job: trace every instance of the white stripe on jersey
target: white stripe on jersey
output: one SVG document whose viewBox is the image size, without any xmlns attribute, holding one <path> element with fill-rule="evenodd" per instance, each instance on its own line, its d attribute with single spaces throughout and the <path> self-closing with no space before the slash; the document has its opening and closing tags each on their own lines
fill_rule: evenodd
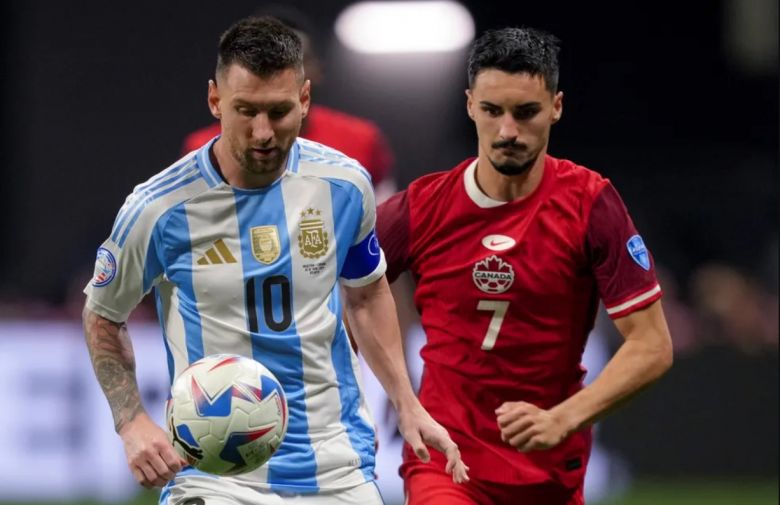
<svg viewBox="0 0 780 505">
<path fill-rule="evenodd" d="M 364 215 L 368 213 L 375 213 L 375 201 L 370 181 L 366 177 L 359 166 L 345 165 L 325 165 L 316 163 L 306 156 L 302 149 L 298 174 L 305 176 L 315 176 L 321 178 L 332 178 L 351 183 L 358 187 L 363 195 L 363 211 Z M 363 226 L 352 245 L 359 243 L 374 228 L 369 226 Z"/>
<path fill-rule="evenodd" d="M 185 335 L 186 335 L 184 322 L 179 304 L 178 288 L 170 283 L 162 282 L 157 287 L 157 296 L 162 309 L 162 325 L 167 344 L 168 349 L 172 356 L 175 370 L 171 371 L 173 377 L 177 377 L 188 365 L 188 355 Z"/>
<path fill-rule="evenodd" d="M 201 331 L 204 356 L 222 353 L 232 353 L 252 358 L 252 348 L 246 324 L 243 259 L 241 253 L 240 234 L 233 193 L 229 187 L 223 186 L 184 204 L 189 226 L 192 251 L 193 287 L 201 320 Z M 212 247 L 217 240 L 222 240 L 236 262 L 211 265 L 198 265 L 197 261 Z M 216 300 L 229 301 L 229 310 L 220 310 L 215 318 L 214 310 L 207 306 Z M 221 282 L 225 278 L 237 279 L 231 283 Z"/>
<path fill-rule="evenodd" d="M 305 399 L 309 426 L 318 428 L 309 432 L 316 457 L 318 477 L 331 482 L 338 481 L 343 486 L 356 485 L 366 481 L 363 476 L 352 467 L 345 465 L 345 461 L 359 461 L 359 456 L 352 447 L 345 428 L 341 422 L 341 400 L 338 388 L 330 386 L 338 383 L 334 367 L 331 346 L 336 328 L 337 318 L 328 308 L 330 293 L 321 291 L 323 286 L 335 286 L 337 278 L 335 257 L 338 245 L 334 227 L 330 185 L 327 181 L 310 177 L 290 176 L 282 180 L 282 193 L 286 205 L 291 252 L 294 318 L 301 345 Z M 298 254 L 300 233 L 298 227 L 300 216 L 310 207 L 320 210 L 324 219 L 324 230 L 330 239 L 327 267 L 317 275 L 316 283 L 304 268 L 304 264 L 313 262 Z"/>
</svg>

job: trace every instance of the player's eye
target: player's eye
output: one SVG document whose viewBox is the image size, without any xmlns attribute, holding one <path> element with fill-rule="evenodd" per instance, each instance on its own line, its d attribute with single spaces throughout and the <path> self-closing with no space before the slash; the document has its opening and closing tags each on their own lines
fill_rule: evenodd
<svg viewBox="0 0 780 505">
<path fill-rule="evenodd" d="M 274 120 L 278 120 L 284 117 L 290 112 L 291 108 L 287 107 L 282 107 L 280 108 L 275 108 L 271 109 L 268 113 L 269 119 Z"/>
<path fill-rule="evenodd" d="M 256 114 L 256 110 L 251 108 L 245 107 L 237 107 L 236 109 L 239 114 L 246 117 L 254 117 Z"/>
<path fill-rule="evenodd" d="M 514 112 L 513 117 L 517 120 L 523 121 L 531 119 L 539 113 L 541 109 L 538 107 L 524 107 Z"/>
<path fill-rule="evenodd" d="M 484 111 L 491 117 L 497 117 L 501 115 L 501 109 L 497 107 L 485 106 L 483 106 L 482 109 Z"/>
</svg>

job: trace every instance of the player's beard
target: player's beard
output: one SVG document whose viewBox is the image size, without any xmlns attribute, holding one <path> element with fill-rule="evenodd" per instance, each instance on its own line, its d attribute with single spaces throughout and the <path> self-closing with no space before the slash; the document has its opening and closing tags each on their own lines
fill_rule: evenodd
<svg viewBox="0 0 780 505">
<path fill-rule="evenodd" d="M 506 176 L 515 176 L 524 174 L 534 165 L 538 157 L 538 155 L 522 163 L 513 163 L 509 162 L 500 164 L 491 159 L 488 159 L 496 171 Z"/>
<path fill-rule="evenodd" d="M 489 157 L 488 158 L 494 169 L 503 175 L 508 176 L 517 176 L 526 173 L 537 161 L 539 154 L 538 152 L 530 155 L 525 161 L 520 161 L 516 162 L 508 158 L 504 162 L 500 163 Z M 520 151 L 527 151 L 527 146 L 521 144 L 517 144 L 513 140 L 509 141 L 501 141 L 493 143 L 491 147 L 495 149 L 508 148 L 514 148 Z"/>
<path fill-rule="evenodd" d="M 277 155 L 270 159 L 264 160 L 259 160 L 254 158 L 251 149 L 244 150 L 236 153 L 236 157 L 242 169 L 256 175 L 269 174 L 278 172 L 286 158 L 288 151 L 284 152 L 279 148 L 276 152 Z"/>
</svg>

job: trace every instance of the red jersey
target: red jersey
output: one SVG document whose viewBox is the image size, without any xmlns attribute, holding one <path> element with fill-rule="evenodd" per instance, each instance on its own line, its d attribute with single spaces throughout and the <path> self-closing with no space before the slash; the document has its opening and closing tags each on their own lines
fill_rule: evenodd
<svg viewBox="0 0 780 505">
<path fill-rule="evenodd" d="M 393 162 L 393 155 L 381 131 L 373 122 L 319 105 L 312 105 L 301 133 L 301 137 L 326 145 L 342 152 L 348 156 L 355 159 L 371 174 L 373 184 L 376 185 L 388 175 Z M 220 123 L 215 123 L 191 133 L 185 138 L 183 148 L 184 153 L 197 149 L 221 133 Z"/>
<path fill-rule="evenodd" d="M 521 484 L 558 482 L 570 488 L 581 485 L 590 449 L 590 429 L 578 431 L 550 450 L 521 453 L 502 441 L 494 410 L 507 401 L 525 401 L 549 410 L 582 388 L 581 357 L 601 299 L 614 319 L 651 304 L 661 296 L 651 257 L 634 226 L 619 195 L 607 179 L 572 162 L 547 156 L 540 185 L 528 197 L 507 203 L 494 201 L 482 193 L 475 181 L 476 160 L 467 160 L 450 171 L 431 174 L 419 179 L 378 207 L 377 233 L 386 256 L 389 280 L 393 280 L 408 268 L 416 280 L 415 303 L 428 339 L 421 352 L 425 365 L 419 397 L 432 416 L 446 428 L 459 447 L 472 476 L 487 481 Z M 402 475 L 417 459 L 406 446 Z M 443 466 L 444 456 L 433 451 L 433 459 Z"/>
</svg>

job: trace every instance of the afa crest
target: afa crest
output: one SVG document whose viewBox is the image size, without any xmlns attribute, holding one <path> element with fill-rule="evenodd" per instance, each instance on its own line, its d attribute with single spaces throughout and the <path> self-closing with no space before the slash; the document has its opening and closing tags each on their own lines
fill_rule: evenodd
<svg viewBox="0 0 780 505">
<path fill-rule="evenodd" d="M 280 257 L 280 242 L 277 227 L 273 225 L 265 226 L 254 227 L 250 229 L 251 237 L 252 253 L 256 260 L 264 264 L 270 264 Z"/>
<path fill-rule="evenodd" d="M 304 258 L 315 259 L 322 257 L 327 253 L 329 242 L 328 234 L 324 229 L 324 222 L 320 216 L 322 211 L 311 208 L 301 212 L 301 220 L 299 224 L 299 251 Z"/>
</svg>

